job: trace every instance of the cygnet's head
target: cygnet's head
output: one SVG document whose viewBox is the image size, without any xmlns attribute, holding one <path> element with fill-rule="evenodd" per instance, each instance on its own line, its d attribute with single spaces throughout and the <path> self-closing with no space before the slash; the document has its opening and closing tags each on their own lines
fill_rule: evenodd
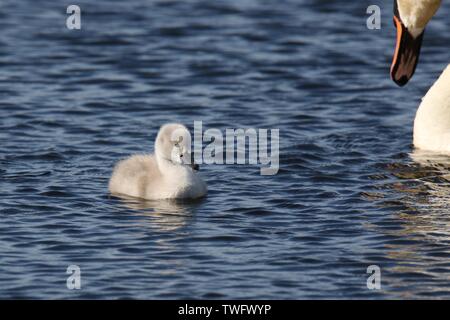
<svg viewBox="0 0 450 320">
<path fill-rule="evenodd" d="M 155 143 L 155 154 L 158 159 L 168 161 L 175 165 L 183 165 L 188 166 L 195 170 L 199 170 L 199 166 L 195 164 L 191 156 L 191 136 L 189 130 L 184 125 L 175 123 L 170 123 L 162 126 L 159 131 Z"/>
</svg>

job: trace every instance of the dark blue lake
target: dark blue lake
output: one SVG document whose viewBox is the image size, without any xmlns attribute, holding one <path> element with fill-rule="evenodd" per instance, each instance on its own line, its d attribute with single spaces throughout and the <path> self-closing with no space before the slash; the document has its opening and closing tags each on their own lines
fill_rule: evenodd
<svg viewBox="0 0 450 320">
<path fill-rule="evenodd" d="M 370 298 L 450 298 L 450 157 L 425 155 L 412 149 L 412 122 L 421 98 L 449 62 L 449 3 L 444 4 L 426 31 L 420 63 L 412 82 L 402 89 L 388 78 L 396 33 L 392 21 L 392 1 L 381 1 L 381 30 L 368 30 L 366 8 L 373 2 L 303 0 L 262 1 L 250 0 L 208 1 L 133 0 L 125 1 L 23 1 L 3 0 L 0 11 L 0 298 L 180 299 L 185 298 L 237 299 Z M 210 189 L 207 198 L 193 202 L 125 200 L 109 195 L 108 182 L 115 162 L 131 154 L 151 152 L 158 128 L 166 122 L 180 122 L 192 129 L 195 121 L 202 121 L 204 128 L 263 128 L 280 130 L 280 168 L 277 175 L 263 176 L 256 165 L 203 165 L 200 173 Z M 81 30 L 66 29 L 67 5 L 76 3 L 81 9 Z M 66 268 L 72 264 L 81 267 L 81 290 L 68 290 Z M 380 266 L 382 290 L 369 290 L 366 285 L 368 265 Z"/>
</svg>

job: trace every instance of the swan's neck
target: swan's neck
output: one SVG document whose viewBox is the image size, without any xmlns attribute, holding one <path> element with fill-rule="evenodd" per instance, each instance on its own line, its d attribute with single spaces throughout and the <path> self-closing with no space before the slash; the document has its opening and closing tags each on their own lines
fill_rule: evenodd
<svg viewBox="0 0 450 320">
<path fill-rule="evenodd" d="M 405 26 L 414 37 L 416 37 L 422 33 L 425 28 L 427 24 L 435 14 L 441 4 L 441 0 L 396 0 L 400 18 Z"/>
<path fill-rule="evenodd" d="M 427 93 L 423 99 L 416 116 L 414 127 L 414 145 L 419 148 L 434 151 L 441 151 L 450 152 L 450 64 Z"/>
</svg>

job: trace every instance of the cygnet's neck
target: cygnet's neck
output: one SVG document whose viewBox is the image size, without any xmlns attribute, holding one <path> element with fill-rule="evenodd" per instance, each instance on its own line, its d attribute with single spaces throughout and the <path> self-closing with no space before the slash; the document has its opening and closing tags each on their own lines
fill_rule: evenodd
<svg viewBox="0 0 450 320">
<path fill-rule="evenodd" d="M 171 179 L 183 179 L 193 174 L 192 170 L 187 166 L 173 163 L 170 159 L 166 159 L 157 153 L 156 154 L 156 161 L 160 172 L 163 176 L 168 178 Z"/>
</svg>

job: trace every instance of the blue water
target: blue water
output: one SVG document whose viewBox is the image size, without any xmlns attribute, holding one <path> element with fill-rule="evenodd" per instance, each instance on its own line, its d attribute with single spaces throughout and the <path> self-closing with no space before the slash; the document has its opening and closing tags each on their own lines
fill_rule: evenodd
<svg viewBox="0 0 450 320">
<path fill-rule="evenodd" d="M 421 58 L 415 77 L 406 88 L 398 88 L 389 78 L 389 66 L 395 40 L 391 1 L 378 1 L 382 11 L 381 31 L 366 29 L 366 8 L 373 3 L 365 1 L 262 0 L 204 1 L 135 0 L 121 1 L 76 1 L 82 12 L 82 30 L 68 30 L 65 25 L 67 1 L 2 1 L 0 18 L 0 298 L 161 298 L 239 298 L 284 299 L 315 298 L 450 298 L 450 227 L 449 157 L 418 154 L 412 147 L 412 124 L 419 101 L 449 61 L 449 3 L 445 3 L 426 31 Z M 257 165 L 203 165 L 200 171 L 210 190 L 206 198 L 197 202 L 148 202 L 112 197 L 106 188 L 114 163 L 132 153 L 153 152 L 153 141 L 161 123 L 179 121 L 191 128 L 195 120 L 202 120 L 205 128 L 280 128 L 280 170 L 276 176 L 261 176 Z M 66 268 L 73 263 L 81 268 L 81 290 L 68 290 Z M 366 285 L 368 265 L 381 267 L 381 290 L 369 290 Z"/>
</svg>

